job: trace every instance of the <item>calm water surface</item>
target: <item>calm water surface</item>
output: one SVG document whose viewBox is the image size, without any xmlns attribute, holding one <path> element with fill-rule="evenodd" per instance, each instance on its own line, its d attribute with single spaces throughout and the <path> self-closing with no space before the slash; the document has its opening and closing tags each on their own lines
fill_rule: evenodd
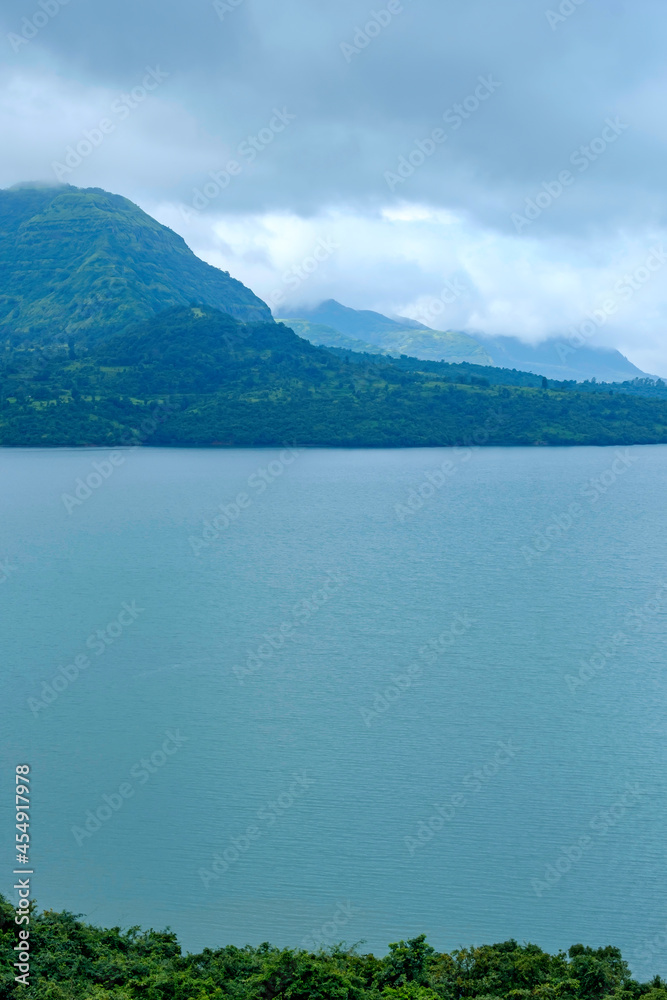
<svg viewBox="0 0 667 1000">
<path fill-rule="evenodd" d="M 121 466 L 107 466 L 108 452 L 86 451 L 0 451 L 4 509 L 0 527 L 3 721 L 3 830 L 11 835 L 9 779 L 17 762 L 33 766 L 34 893 L 41 907 L 72 910 L 101 925 L 171 925 L 189 950 L 226 943 L 362 941 L 381 953 L 390 941 L 425 931 L 438 949 L 515 938 L 555 949 L 577 942 L 620 945 L 638 976 L 667 972 L 666 925 L 667 780 L 665 766 L 667 539 L 664 529 L 667 447 L 637 447 L 628 451 L 602 448 L 367 451 L 224 451 L 148 449 L 125 453 Z M 92 474 L 90 495 L 78 504 L 63 499 Z"/>
</svg>

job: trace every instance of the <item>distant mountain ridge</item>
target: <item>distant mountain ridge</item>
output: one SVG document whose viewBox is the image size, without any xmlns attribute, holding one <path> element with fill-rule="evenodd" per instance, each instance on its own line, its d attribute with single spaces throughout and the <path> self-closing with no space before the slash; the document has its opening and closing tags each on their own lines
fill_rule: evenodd
<svg viewBox="0 0 667 1000">
<path fill-rule="evenodd" d="M 351 341 L 373 345 L 376 350 L 400 355 L 405 354 L 425 360 L 456 362 L 467 362 L 485 365 L 494 363 L 486 349 L 466 333 L 436 331 L 411 320 L 393 319 L 371 310 L 354 310 L 330 299 L 311 309 L 303 307 L 281 311 L 279 318 L 291 323 L 317 327 L 317 342 L 327 346 L 346 347 L 352 350 L 364 350 L 359 346 L 353 347 L 351 342 L 341 342 L 341 336 Z M 325 328 L 335 331 L 338 336 L 334 338 L 324 332 Z"/>
<path fill-rule="evenodd" d="M 296 319 L 285 317 L 279 320 L 289 327 L 299 336 L 316 346 L 335 347 L 360 353 L 377 354 L 396 354 L 376 345 L 341 333 L 332 327 L 322 324 L 312 323 L 306 320 Z"/>
<path fill-rule="evenodd" d="M 462 331 L 436 331 L 414 321 L 401 318 L 392 319 L 379 313 L 367 310 L 354 310 L 330 299 L 313 308 L 295 307 L 283 311 L 281 318 L 292 324 L 299 334 L 314 343 L 372 353 L 405 354 L 423 360 L 471 363 L 526 371 L 552 379 L 582 381 L 594 378 L 600 381 L 617 382 L 646 377 L 646 374 L 615 349 L 590 346 L 573 348 L 564 340 L 551 338 L 536 345 L 527 344 L 515 337 L 480 334 L 471 335 Z"/>
<path fill-rule="evenodd" d="M 186 306 L 193 302 L 215 308 L 246 322 L 273 321 L 268 306 L 237 279 L 197 258 L 181 237 L 149 216 L 128 199 L 96 188 L 81 189 L 68 185 L 48 186 L 24 185 L 0 191 L 0 334 L 14 341 L 48 342 L 86 337 L 105 337 L 175 306 Z"/>
<path fill-rule="evenodd" d="M 600 381 L 617 382 L 645 377 L 646 373 L 642 371 L 615 349 L 584 345 L 575 349 L 564 339 L 552 338 L 535 345 L 527 344 L 514 337 L 476 334 L 477 339 L 485 346 L 497 366 L 532 372 L 551 379 L 583 381 L 594 378 Z"/>
<path fill-rule="evenodd" d="M 333 299 L 329 299 L 310 309 L 299 308 L 295 314 L 312 322 L 332 327 L 347 336 L 363 339 L 371 339 L 368 334 L 394 333 L 409 328 L 407 324 L 403 325 L 398 321 L 371 310 L 358 310 L 347 307 Z M 284 311 L 281 315 L 287 315 Z"/>
</svg>

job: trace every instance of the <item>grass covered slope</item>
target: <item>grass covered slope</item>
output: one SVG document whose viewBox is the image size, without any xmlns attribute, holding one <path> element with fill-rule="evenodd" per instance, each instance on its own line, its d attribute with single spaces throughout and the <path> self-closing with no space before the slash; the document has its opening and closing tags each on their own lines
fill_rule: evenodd
<svg viewBox="0 0 667 1000">
<path fill-rule="evenodd" d="M 198 307 L 170 310 L 125 333 L 80 352 L 65 348 L 5 350 L 0 356 L 0 444 L 7 446 L 107 446 L 135 441 L 157 445 L 280 446 L 287 442 L 305 446 L 388 447 L 470 444 L 523 445 L 548 444 L 627 444 L 667 442 L 667 399 L 499 384 L 466 373 L 466 366 L 424 364 L 425 370 L 405 370 L 410 360 L 395 362 L 376 356 L 349 355 L 313 346 L 279 323 L 243 325 L 227 315 Z"/>
<path fill-rule="evenodd" d="M 549 955 L 533 944 L 520 945 L 512 940 L 497 945 L 465 948 L 449 953 L 437 953 L 422 936 L 389 945 L 389 954 L 381 958 L 342 946 L 315 953 L 305 950 L 279 949 L 270 945 L 206 949 L 200 954 L 182 954 L 176 936 L 169 932 L 94 928 L 68 913 L 33 913 L 30 925 L 31 985 L 14 985 L 16 932 L 13 908 L 0 895 L 0 1000 L 18 996 L 31 1000 L 263 1000 L 463 1000 L 467 998 L 497 1000 L 667 1000 L 667 990 L 659 977 L 644 985 L 633 980 L 619 950 L 613 947 L 593 949 L 576 944 L 566 954 Z"/>
<path fill-rule="evenodd" d="M 199 260 L 176 233 L 158 223 L 126 198 L 96 189 L 79 189 L 67 185 L 50 187 L 20 187 L 0 191 L 0 335 L 15 343 L 77 339 L 87 335 L 106 336 L 173 306 L 199 302 L 224 311 L 244 321 L 271 321 L 270 309 L 251 291 L 226 273 Z"/>
</svg>

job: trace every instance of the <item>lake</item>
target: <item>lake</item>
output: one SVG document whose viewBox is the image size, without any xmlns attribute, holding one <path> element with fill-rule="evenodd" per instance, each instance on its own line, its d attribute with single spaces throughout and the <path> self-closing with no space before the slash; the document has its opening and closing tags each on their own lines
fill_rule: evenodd
<svg viewBox="0 0 667 1000">
<path fill-rule="evenodd" d="M 667 446 L 633 448 L 360 450 L 1 450 L 4 507 L 0 532 L 0 605 L 3 621 L 3 814 L 11 837 L 10 780 L 18 762 L 32 765 L 34 894 L 42 908 L 69 909 L 100 925 L 172 927 L 188 950 L 243 943 L 314 946 L 344 940 L 383 954 L 388 942 L 425 932 L 438 950 L 515 938 L 555 950 L 576 943 L 620 946 L 637 976 L 667 975 L 667 779 L 664 728 L 667 694 L 664 642 L 667 601 Z M 13 880 L 7 862 L 2 885 L 9 894 Z"/>
</svg>

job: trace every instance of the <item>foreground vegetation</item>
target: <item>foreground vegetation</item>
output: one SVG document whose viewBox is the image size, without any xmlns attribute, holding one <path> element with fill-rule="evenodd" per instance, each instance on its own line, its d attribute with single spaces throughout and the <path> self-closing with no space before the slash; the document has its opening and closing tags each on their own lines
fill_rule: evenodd
<svg viewBox="0 0 667 1000">
<path fill-rule="evenodd" d="M 409 941 L 390 944 L 388 954 L 381 958 L 340 945 L 316 954 L 301 950 L 281 949 L 268 945 L 206 949 L 200 954 L 182 954 L 175 934 L 164 932 L 95 928 L 69 913 L 33 913 L 31 924 L 31 974 L 29 987 L 15 985 L 13 964 L 16 939 L 13 907 L 0 895 L 0 999 L 18 996 L 33 1000 L 236 1000 L 461 1000 L 474 997 L 483 1000 L 640 1000 L 667 1000 L 667 987 L 658 977 L 644 985 L 632 979 L 619 950 L 613 947 L 594 949 L 575 944 L 566 954 L 549 955 L 533 944 L 520 945 L 512 940 L 497 945 L 465 948 L 446 954 L 437 953 L 421 935 Z"/>
<path fill-rule="evenodd" d="M 614 388 L 551 383 L 530 374 L 472 365 L 385 358 L 317 347 L 276 323 L 243 324 L 224 314 L 201 306 L 169 309 L 136 328 L 106 340 L 42 346 L 6 344 L 0 355 L 0 446 L 112 446 L 122 444 L 205 446 L 318 446 L 385 447 L 464 445 L 623 445 L 667 442 L 667 391 L 664 384 Z"/>
</svg>

